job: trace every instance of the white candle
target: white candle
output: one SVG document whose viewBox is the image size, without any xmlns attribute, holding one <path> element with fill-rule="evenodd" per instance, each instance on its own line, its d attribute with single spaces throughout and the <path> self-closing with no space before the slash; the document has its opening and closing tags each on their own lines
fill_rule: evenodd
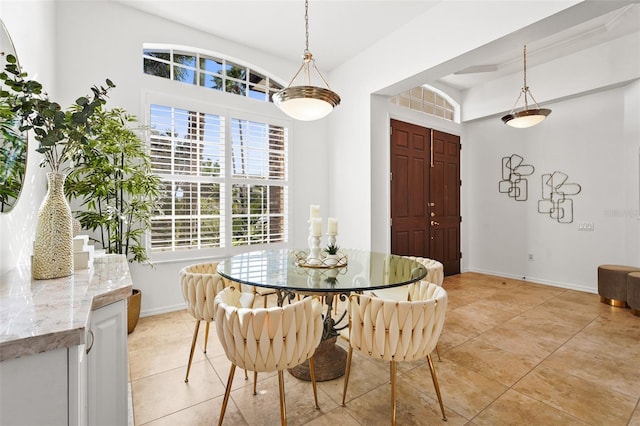
<svg viewBox="0 0 640 426">
<path fill-rule="evenodd" d="M 320 206 L 318 205 L 310 205 L 310 219 L 319 218 L 320 218 Z"/>
<path fill-rule="evenodd" d="M 322 219 L 320 218 L 312 218 L 311 221 L 312 227 L 312 231 L 311 235 L 313 236 L 318 237 L 322 235 Z"/>
<path fill-rule="evenodd" d="M 337 235 L 338 231 L 338 222 L 336 218 L 331 218 L 330 216 L 327 221 L 327 233 L 330 235 Z"/>
</svg>

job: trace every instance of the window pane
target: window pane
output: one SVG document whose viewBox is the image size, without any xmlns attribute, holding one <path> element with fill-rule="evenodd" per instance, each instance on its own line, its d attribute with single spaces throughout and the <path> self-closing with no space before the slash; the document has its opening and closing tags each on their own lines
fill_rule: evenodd
<svg viewBox="0 0 640 426">
<path fill-rule="evenodd" d="M 249 92 L 248 96 L 253 99 L 262 100 L 266 100 L 266 93 L 265 93 L 267 89 L 261 86 L 251 86 L 250 84 L 249 88 Z"/>
<path fill-rule="evenodd" d="M 200 69 L 213 73 L 217 74 L 222 75 L 223 71 L 223 65 L 222 60 L 211 57 L 206 56 L 202 56 L 200 59 Z"/>
<path fill-rule="evenodd" d="M 176 52 L 175 54 L 174 52 L 174 62 L 185 66 L 195 68 L 196 66 L 196 57 L 193 55 L 186 53 L 180 53 Z"/>
<path fill-rule="evenodd" d="M 170 51 L 168 50 L 159 50 L 143 49 L 143 55 L 152 57 L 168 61 L 170 61 Z"/>
<path fill-rule="evenodd" d="M 196 77 L 196 73 L 194 70 L 175 65 L 173 69 L 174 69 L 174 80 L 183 82 L 195 85 L 197 82 Z"/>
<path fill-rule="evenodd" d="M 231 93 L 242 96 L 246 95 L 247 85 L 244 83 L 233 80 L 226 80 L 225 83 L 226 91 L 227 93 Z"/>
<path fill-rule="evenodd" d="M 226 76 L 232 78 L 242 80 L 246 80 L 247 74 L 247 67 L 239 65 L 226 61 L 225 72 Z"/>
<path fill-rule="evenodd" d="M 200 85 L 204 87 L 218 90 L 222 90 L 222 78 L 218 76 L 214 76 L 209 74 L 201 73 L 200 76 Z"/>
<path fill-rule="evenodd" d="M 286 179 L 285 163 L 286 162 L 284 141 L 285 137 L 284 129 L 279 126 L 270 126 L 266 124 L 244 120 L 232 119 L 231 129 L 232 145 L 233 176 L 257 179 Z"/>
<path fill-rule="evenodd" d="M 144 73 L 146 74 L 153 75 L 165 78 L 170 78 L 170 65 L 165 63 L 159 62 L 148 58 L 144 58 L 143 64 L 144 68 Z"/>
<path fill-rule="evenodd" d="M 250 71 L 249 78 L 250 83 L 255 84 L 253 85 L 258 85 L 262 86 L 267 87 L 267 80 L 265 76 L 254 71 Z"/>
<path fill-rule="evenodd" d="M 152 135 L 151 140 L 152 167 L 155 173 L 162 174 L 175 174 L 205 176 L 219 176 L 223 173 L 224 151 L 224 122 L 220 116 L 160 106 L 152 104 L 150 126 Z"/>
</svg>

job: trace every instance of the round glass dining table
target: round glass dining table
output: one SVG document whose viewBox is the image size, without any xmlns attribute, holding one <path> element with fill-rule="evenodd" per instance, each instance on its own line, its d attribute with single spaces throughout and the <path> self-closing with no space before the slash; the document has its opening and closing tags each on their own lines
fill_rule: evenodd
<svg viewBox="0 0 640 426">
<path fill-rule="evenodd" d="M 326 305 L 323 339 L 315 354 L 316 380 L 321 381 L 334 379 L 344 374 L 346 359 L 346 351 L 335 344 L 340 331 L 349 325 L 345 319 L 347 312 L 343 312 L 336 319 L 332 314 L 335 297 L 345 301 L 349 294 L 406 285 L 420 280 L 426 276 L 427 270 L 422 264 L 408 257 L 386 253 L 374 252 L 362 250 L 340 250 L 340 259 L 336 265 L 327 265 L 323 258 L 319 265 L 307 263 L 307 253 L 303 250 L 264 250 L 248 252 L 235 255 L 220 262 L 217 268 L 219 274 L 229 280 L 254 286 L 275 289 L 279 307 L 285 302 L 293 300 L 298 295 L 322 295 Z M 302 379 L 309 380 L 308 362 L 289 370 L 292 375 Z"/>
</svg>

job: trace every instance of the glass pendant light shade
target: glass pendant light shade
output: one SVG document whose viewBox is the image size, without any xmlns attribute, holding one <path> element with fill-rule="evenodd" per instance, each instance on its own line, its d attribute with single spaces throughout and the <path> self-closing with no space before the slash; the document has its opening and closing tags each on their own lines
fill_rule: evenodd
<svg viewBox="0 0 640 426">
<path fill-rule="evenodd" d="M 308 15 L 308 0 L 305 1 L 306 46 L 303 57 L 303 62 L 290 82 L 288 86 L 273 95 L 273 101 L 275 105 L 287 115 L 297 120 L 306 121 L 310 121 L 320 119 L 331 113 L 334 107 L 340 104 L 340 97 L 330 89 L 326 80 L 317 68 L 312 55 L 308 48 L 309 44 Z M 311 85 L 311 73 L 313 70 L 325 84 L 326 88 Z M 296 86 L 292 85 L 296 79 L 301 73 L 304 77 L 304 84 Z"/>
<path fill-rule="evenodd" d="M 526 81 L 526 44 L 524 47 L 524 84 L 518 97 L 510 113 L 501 118 L 504 123 L 515 128 L 526 128 L 531 127 L 541 122 L 551 113 L 551 109 L 540 108 L 540 107 L 531 93 Z M 524 109 L 520 111 L 516 112 L 514 110 L 518 102 L 524 93 Z M 531 97 L 536 107 L 535 109 L 530 109 L 528 103 L 528 97 Z"/>
<path fill-rule="evenodd" d="M 508 114 L 502 117 L 502 121 L 509 126 L 516 128 L 524 128 L 531 127 L 541 122 L 551 113 L 551 109 L 530 109 Z"/>
<path fill-rule="evenodd" d="M 273 100 L 276 105 L 289 116 L 297 120 L 306 121 L 313 121 L 324 117 L 332 112 L 333 108 L 339 104 L 340 98 L 336 93 L 328 89 L 312 86 L 295 86 L 285 88 L 274 95 Z"/>
</svg>

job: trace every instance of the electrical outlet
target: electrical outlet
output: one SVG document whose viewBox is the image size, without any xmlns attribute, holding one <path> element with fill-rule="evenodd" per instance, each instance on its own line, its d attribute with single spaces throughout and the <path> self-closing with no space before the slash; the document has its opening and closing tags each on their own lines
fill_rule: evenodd
<svg viewBox="0 0 640 426">
<path fill-rule="evenodd" d="M 534 261 L 534 255 L 530 253 L 528 255 L 528 260 L 530 261 Z"/>
<path fill-rule="evenodd" d="M 594 231 L 594 224 L 592 223 L 580 223 L 578 226 L 578 230 L 581 231 Z"/>
</svg>

